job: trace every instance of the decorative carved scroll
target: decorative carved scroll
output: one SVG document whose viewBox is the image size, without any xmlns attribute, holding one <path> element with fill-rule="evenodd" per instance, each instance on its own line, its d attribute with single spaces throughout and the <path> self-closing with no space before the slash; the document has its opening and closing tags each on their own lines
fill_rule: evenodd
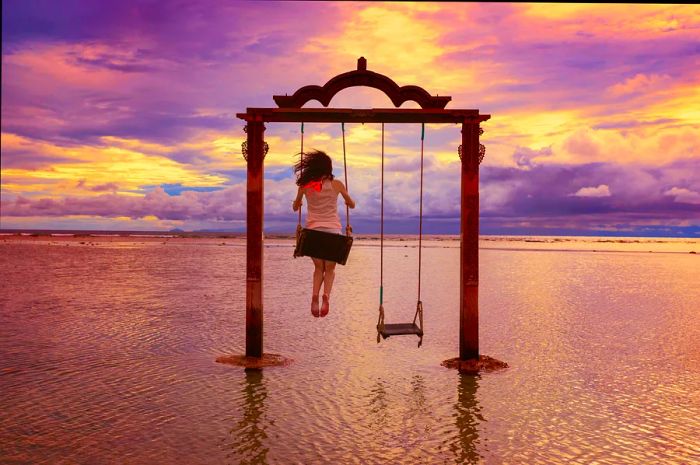
<svg viewBox="0 0 700 465">
<path fill-rule="evenodd" d="M 241 151 L 242 151 L 243 156 L 246 161 L 248 160 L 248 152 L 247 141 L 243 141 L 241 145 L 242 147 Z M 267 142 L 264 142 L 263 155 L 263 159 L 267 154 L 269 150 L 269 146 Z"/>
<path fill-rule="evenodd" d="M 479 144 L 479 148 L 478 153 L 477 164 L 480 165 L 484 159 L 486 150 L 484 145 L 480 143 Z M 457 151 L 461 162 L 463 158 L 463 148 L 462 144 L 459 144 Z M 480 126 L 479 129 L 479 136 L 483 135 L 484 131 Z"/>
<path fill-rule="evenodd" d="M 481 164 L 485 155 L 485 147 L 483 144 L 479 144 L 478 164 Z M 457 149 L 460 160 L 462 160 L 463 154 L 463 146 L 460 144 Z"/>
<path fill-rule="evenodd" d="M 241 147 L 242 154 L 245 160 L 248 161 L 248 141 L 246 140 L 242 142 Z M 263 142 L 263 160 L 267 154 L 269 150 L 269 146 L 267 142 Z M 248 131 L 248 125 L 245 125 L 243 129 L 246 134 Z"/>
<path fill-rule="evenodd" d="M 366 69 L 366 59 L 362 56 L 358 61 L 358 69 L 341 74 L 329 80 L 324 86 L 312 85 L 301 87 L 291 96 L 274 95 L 273 99 L 279 108 L 300 108 L 310 100 L 317 100 L 326 108 L 329 104 L 333 97 L 339 92 L 349 87 L 360 86 L 372 87 L 384 92 L 396 107 L 400 107 L 405 102 L 411 100 L 416 102 L 424 109 L 443 109 L 452 98 L 448 96 L 432 96 L 423 88 L 414 85 L 398 86 L 393 80 L 386 76 Z"/>
</svg>

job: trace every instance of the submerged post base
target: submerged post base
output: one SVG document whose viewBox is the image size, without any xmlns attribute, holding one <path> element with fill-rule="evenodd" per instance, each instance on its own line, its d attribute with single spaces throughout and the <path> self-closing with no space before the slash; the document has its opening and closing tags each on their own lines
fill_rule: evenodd
<svg viewBox="0 0 700 465">
<path fill-rule="evenodd" d="M 508 368 L 508 364 L 485 355 L 480 355 L 478 359 L 461 360 L 457 357 L 443 361 L 441 365 L 447 368 L 458 369 L 460 373 L 473 374 L 477 374 L 483 372 L 490 372 Z"/>
<path fill-rule="evenodd" d="M 277 354 L 264 353 L 262 357 L 250 357 L 243 355 L 225 355 L 217 357 L 216 362 L 253 369 L 260 369 L 265 367 L 282 366 L 288 366 L 293 360 Z"/>
</svg>

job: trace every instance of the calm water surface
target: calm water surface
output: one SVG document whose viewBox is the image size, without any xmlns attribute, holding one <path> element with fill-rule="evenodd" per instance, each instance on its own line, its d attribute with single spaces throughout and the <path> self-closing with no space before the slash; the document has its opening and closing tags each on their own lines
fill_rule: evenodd
<svg viewBox="0 0 700 465">
<path fill-rule="evenodd" d="M 311 260 L 291 258 L 291 241 L 269 240 L 265 252 L 265 349 L 295 359 L 290 367 L 251 371 L 215 363 L 216 356 L 244 352 L 245 252 L 242 240 L 227 240 L 226 244 L 117 242 L 94 245 L 74 243 L 0 243 L 0 463 L 7 464 L 438 463 L 533 464 L 688 464 L 700 462 L 700 285 L 700 259 L 688 253 L 602 252 L 567 250 L 481 250 L 481 352 L 510 363 L 509 370 L 471 377 L 440 367 L 440 361 L 458 355 L 458 243 L 430 241 L 422 254 L 426 336 L 419 350 L 413 337 L 374 341 L 378 301 L 379 257 L 375 241 L 358 242 L 346 267 L 339 267 L 329 317 L 315 320 L 309 312 Z M 395 242 L 385 250 L 385 305 L 388 321 L 411 320 L 416 305 L 417 251 L 412 241 Z"/>
</svg>

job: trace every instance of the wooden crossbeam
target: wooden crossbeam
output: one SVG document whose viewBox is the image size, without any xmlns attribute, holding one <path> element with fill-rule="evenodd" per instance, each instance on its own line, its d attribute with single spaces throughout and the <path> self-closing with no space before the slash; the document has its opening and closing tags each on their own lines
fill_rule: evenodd
<svg viewBox="0 0 700 465">
<path fill-rule="evenodd" d="M 329 108 L 248 108 L 246 113 L 237 113 L 237 117 L 246 121 L 279 122 L 300 122 L 317 123 L 332 122 L 363 123 L 478 123 L 490 119 L 490 115 L 479 114 L 479 110 L 465 109 L 460 110 L 392 108 L 364 109 Z"/>
</svg>

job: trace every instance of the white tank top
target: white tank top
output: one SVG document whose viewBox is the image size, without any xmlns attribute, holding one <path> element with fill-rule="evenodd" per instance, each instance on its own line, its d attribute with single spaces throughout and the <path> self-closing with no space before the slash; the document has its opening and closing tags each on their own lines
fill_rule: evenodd
<svg viewBox="0 0 700 465">
<path fill-rule="evenodd" d="M 331 180 L 323 179 L 322 188 L 319 192 L 312 188 L 305 188 L 304 193 L 307 199 L 307 209 L 306 228 L 310 229 L 321 228 L 341 229 L 341 225 L 337 210 L 337 199 L 338 193 L 333 188 Z"/>
</svg>

